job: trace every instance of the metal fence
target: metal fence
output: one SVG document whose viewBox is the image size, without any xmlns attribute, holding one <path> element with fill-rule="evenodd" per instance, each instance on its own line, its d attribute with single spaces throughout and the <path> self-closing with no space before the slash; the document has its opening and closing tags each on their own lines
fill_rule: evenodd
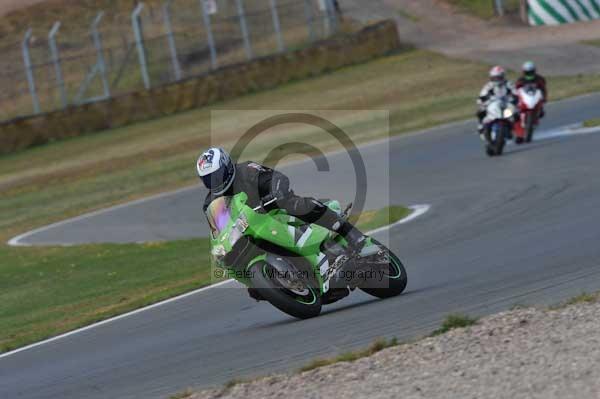
<svg viewBox="0 0 600 399">
<path fill-rule="evenodd" d="M 523 16 L 523 12 L 525 8 L 526 4 L 526 0 L 491 0 L 492 6 L 496 15 L 500 16 L 511 15 L 520 15 L 521 19 L 525 20 Z"/>
<path fill-rule="evenodd" d="M 104 99 L 118 94 L 155 86 L 203 74 L 220 67 L 271 54 L 296 49 L 333 34 L 339 29 L 340 12 L 337 0 L 167 0 L 161 4 L 154 3 L 146 5 L 140 2 L 127 14 L 98 10 L 96 17 L 82 25 L 74 21 L 58 21 L 46 32 L 28 29 L 21 42 L 0 46 L 0 88 L 0 120 L 45 112 Z"/>
</svg>

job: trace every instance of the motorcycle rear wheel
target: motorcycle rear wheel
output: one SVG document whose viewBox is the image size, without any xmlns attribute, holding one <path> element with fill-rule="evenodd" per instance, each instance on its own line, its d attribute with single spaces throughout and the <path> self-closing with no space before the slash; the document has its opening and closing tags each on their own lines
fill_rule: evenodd
<svg viewBox="0 0 600 399">
<path fill-rule="evenodd" d="M 275 307 L 283 312 L 300 319 L 306 319 L 318 316 L 321 313 L 322 303 L 321 297 L 317 288 L 311 287 L 307 282 L 301 282 L 305 285 L 301 289 L 288 287 L 282 279 L 277 277 L 277 271 L 273 266 L 266 262 L 260 262 L 250 267 L 252 285 L 261 296 Z"/>
<path fill-rule="evenodd" d="M 377 284 L 367 283 L 368 286 L 358 287 L 363 291 L 370 295 L 383 299 L 400 295 L 405 289 L 407 285 L 407 275 L 405 267 L 397 256 L 388 248 L 373 238 L 372 242 L 377 245 L 382 249 L 387 252 L 390 262 L 388 266 L 390 271 L 384 275 L 384 281 L 376 281 Z"/>
</svg>

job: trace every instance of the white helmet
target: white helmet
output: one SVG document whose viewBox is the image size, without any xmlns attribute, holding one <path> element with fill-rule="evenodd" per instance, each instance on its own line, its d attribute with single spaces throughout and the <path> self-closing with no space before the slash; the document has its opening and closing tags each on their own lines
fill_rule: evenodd
<svg viewBox="0 0 600 399">
<path fill-rule="evenodd" d="M 491 80 L 495 82 L 504 82 L 506 78 L 505 77 L 506 73 L 504 68 L 500 66 L 495 66 L 490 70 L 489 75 Z"/>
<path fill-rule="evenodd" d="M 235 165 L 232 161 L 229 154 L 221 148 L 209 148 L 199 158 L 196 165 L 198 175 L 201 179 L 206 187 L 216 195 L 220 195 L 224 193 L 232 186 L 236 173 Z"/>
<path fill-rule="evenodd" d="M 523 64 L 522 69 L 524 77 L 528 80 L 534 80 L 536 77 L 536 67 L 535 63 L 531 61 L 528 61 Z"/>
</svg>

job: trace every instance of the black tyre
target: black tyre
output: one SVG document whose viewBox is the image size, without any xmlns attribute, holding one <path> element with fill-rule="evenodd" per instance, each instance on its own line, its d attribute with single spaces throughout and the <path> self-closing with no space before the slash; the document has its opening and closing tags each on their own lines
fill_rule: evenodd
<svg viewBox="0 0 600 399">
<path fill-rule="evenodd" d="M 260 296 L 285 313 L 300 319 L 305 319 L 315 317 L 319 315 L 321 311 L 322 303 L 318 289 L 311 286 L 307 283 L 301 282 L 302 287 L 290 288 L 279 275 L 273 266 L 265 262 L 260 262 L 251 267 L 252 284 Z"/>
<path fill-rule="evenodd" d="M 527 134 L 526 138 L 526 142 L 529 143 L 532 141 L 534 131 L 533 120 L 533 115 L 530 113 L 527 114 L 526 119 L 525 127 Z"/>
<path fill-rule="evenodd" d="M 495 145 L 495 155 L 498 156 L 502 155 L 503 153 L 506 142 L 505 139 L 506 137 L 510 137 L 510 129 L 511 129 L 510 125 L 503 125 L 499 135 L 497 135 Z"/>
<path fill-rule="evenodd" d="M 376 282 L 376 284 L 369 284 L 369 287 L 358 287 L 363 291 L 378 298 L 388 298 L 400 295 L 405 289 L 407 285 L 407 275 L 405 267 L 397 256 L 393 252 L 376 240 L 372 239 L 373 242 L 387 252 L 390 262 L 388 266 L 389 270 L 388 274 L 383 275 L 385 280 Z"/>
<path fill-rule="evenodd" d="M 503 142 L 497 146 L 495 151 L 495 155 L 497 156 L 501 156 L 503 153 L 504 148 L 504 144 Z"/>
</svg>

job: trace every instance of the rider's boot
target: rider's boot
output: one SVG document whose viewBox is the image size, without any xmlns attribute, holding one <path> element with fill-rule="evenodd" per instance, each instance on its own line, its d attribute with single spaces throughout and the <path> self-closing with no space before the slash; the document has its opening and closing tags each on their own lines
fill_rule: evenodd
<svg viewBox="0 0 600 399">
<path fill-rule="evenodd" d="M 344 237 L 348 244 L 348 247 L 354 255 L 360 253 L 366 243 L 366 236 L 350 223 L 345 220 L 338 232 Z"/>
<path fill-rule="evenodd" d="M 356 228 L 356 227 L 346 220 L 342 218 L 335 212 L 331 209 L 327 208 L 317 223 L 318 224 L 332 231 L 339 233 L 348 243 L 348 247 L 353 254 L 360 253 L 366 242 L 366 236 Z"/>
<path fill-rule="evenodd" d="M 480 141 L 486 142 L 485 133 L 485 126 L 481 123 L 480 122 L 477 129 L 479 137 L 482 140 Z"/>
<path fill-rule="evenodd" d="M 486 113 L 486 111 L 481 109 L 476 113 L 477 121 L 478 119 L 478 124 L 477 131 L 481 138 L 483 138 L 482 136 L 484 132 L 485 128 L 483 121 L 485 117 Z"/>
</svg>

